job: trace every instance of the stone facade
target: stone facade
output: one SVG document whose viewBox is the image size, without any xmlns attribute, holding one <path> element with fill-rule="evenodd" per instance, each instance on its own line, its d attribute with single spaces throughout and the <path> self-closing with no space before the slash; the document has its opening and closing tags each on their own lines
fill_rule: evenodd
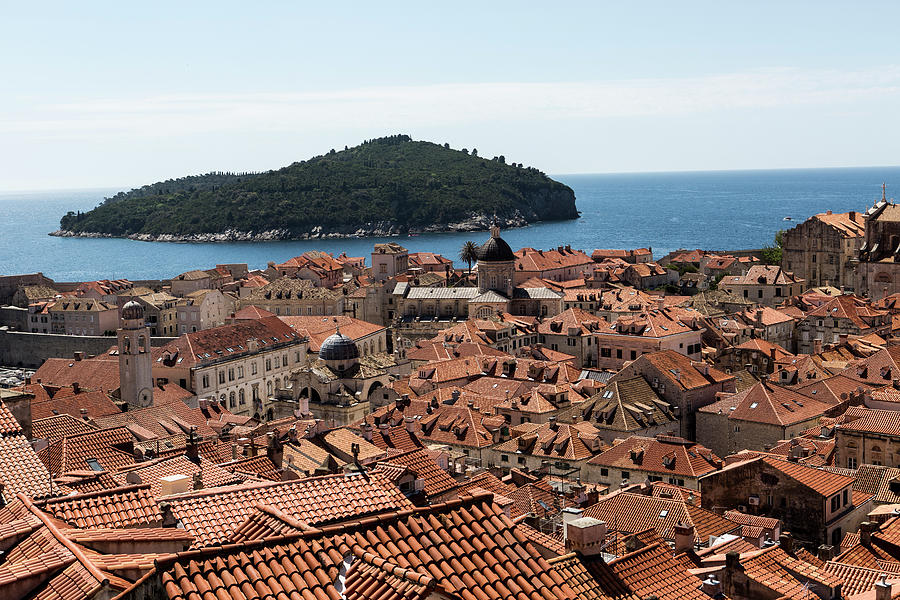
<svg viewBox="0 0 900 600">
<path fill-rule="evenodd" d="M 806 280 L 808 286 L 813 287 L 828 285 L 853 289 L 857 284 L 856 259 L 864 238 L 865 220 L 863 213 L 853 211 L 846 213 L 833 213 L 829 210 L 825 213 L 814 215 L 806 221 L 783 233 L 782 244 L 782 266 L 800 278 Z"/>
</svg>

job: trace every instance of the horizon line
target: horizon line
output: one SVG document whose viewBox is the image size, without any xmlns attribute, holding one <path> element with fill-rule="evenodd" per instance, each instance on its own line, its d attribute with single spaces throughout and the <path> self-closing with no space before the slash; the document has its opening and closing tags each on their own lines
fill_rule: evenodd
<svg viewBox="0 0 900 600">
<path fill-rule="evenodd" d="M 764 167 L 742 168 L 701 169 L 631 171 L 610 171 L 547 173 L 548 177 L 582 176 L 601 175 L 646 175 L 679 174 L 726 173 L 764 172 L 779 171 L 807 171 L 869 169 L 893 169 L 900 168 L 899 164 L 894 165 L 837 166 L 821 167 Z M 143 184 L 136 186 L 113 186 L 115 185 L 52 188 L 4 189 L 0 188 L 0 194 L 58 193 L 65 192 L 97 192 L 115 190 L 122 192 L 133 190 L 148 185 L 159 183 L 166 180 L 160 180 L 151 184 Z M 184 177 L 204 175 L 215 171 L 186 175 L 168 179 L 176 179 Z M 280 169 L 272 169 L 261 173 L 276 171 Z"/>
</svg>

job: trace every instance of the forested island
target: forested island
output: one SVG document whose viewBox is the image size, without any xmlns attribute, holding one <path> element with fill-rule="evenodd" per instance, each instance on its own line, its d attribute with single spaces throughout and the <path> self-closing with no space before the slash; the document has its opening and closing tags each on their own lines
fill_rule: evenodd
<svg viewBox="0 0 900 600">
<path fill-rule="evenodd" d="M 88 212 L 69 212 L 61 218 L 60 229 L 50 235 L 94 237 L 126 237 L 151 241 L 218 241 L 395 235 L 413 232 L 486 229 L 493 221 L 504 227 L 520 226 L 539 221 L 578 218 L 573 190 L 534 168 L 507 162 L 503 156 L 488 159 L 477 156 L 477 150 L 458 149 L 425 141 L 415 141 L 405 134 L 365 141 L 359 146 L 329 153 L 276 170 L 259 173 L 213 173 L 165 181 L 117 194 Z"/>
</svg>

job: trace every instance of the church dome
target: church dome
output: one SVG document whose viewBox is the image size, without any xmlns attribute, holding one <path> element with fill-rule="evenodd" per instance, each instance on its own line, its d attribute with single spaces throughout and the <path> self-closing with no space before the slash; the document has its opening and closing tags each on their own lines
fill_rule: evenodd
<svg viewBox="0 0 900 600">
<path fill-rule="evenodd" d="M 359 351 L 356 345 L 352 339 L 338 332 L 328 337 L 322 344 L 319 351 L 319 358 L 324 361 L 343 361 L 357 359 L 359 358 Z"/>
<path fill-rule="evenodd" d="M 485 262 L 497 262 L 514 261 L 516 258 L 510 247 L 499 235 L 499 228 L 495 226 L 491 228 L 491 237 L 477 250 L 477 260 Z"/>
<path fill-rule="evenodd" d="M 130 320 L 134 319 L 143 320 L 144 316 L 144 309 L 142 305 L 134 300 L 131 300 L 122 307 L 122 319 L 126 320 Z"/>
</svg>

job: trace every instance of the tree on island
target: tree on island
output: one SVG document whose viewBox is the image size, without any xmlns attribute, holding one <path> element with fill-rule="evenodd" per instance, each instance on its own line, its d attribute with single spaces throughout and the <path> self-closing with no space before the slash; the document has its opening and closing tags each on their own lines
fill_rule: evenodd
<svg viewBox="0 0 900 600">
<path fill-rule="evenodd" d="M 782 247 L 784 230 L 780 230 L 776 232 L 774 239 L 774 246 L 767 246 L 761 249 L 761 259 L 764 264 L 773 265 L 780 265 L 782 261 Z"/>
<path fill-rule="evenodd" d="M 468 275 L 471 276 L 472 263 L 477 261 L 477 256 L 478 246 L 475 242 L 470 240 L 465 242 L 461 247 L 459 255 L 460 260 L 468 264 Z"/>
</svg>

